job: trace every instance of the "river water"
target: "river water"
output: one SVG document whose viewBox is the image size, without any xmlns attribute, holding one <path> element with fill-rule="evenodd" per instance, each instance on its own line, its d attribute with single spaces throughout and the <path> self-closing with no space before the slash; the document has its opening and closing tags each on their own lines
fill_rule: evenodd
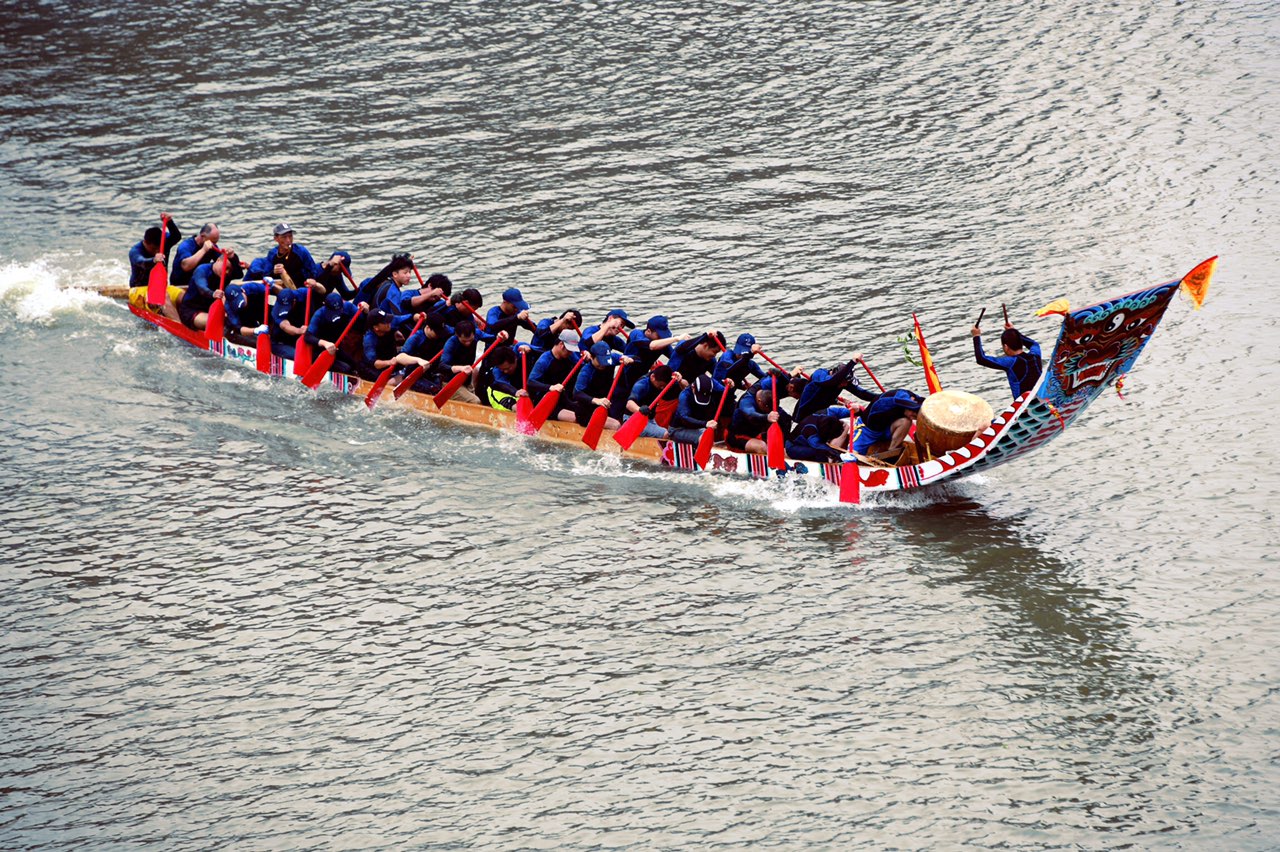
<svg viewBox="0 0 1280 852">
<path fill-rule="evenodd" d="M 873 3 L 416 4 L 412 2 L 129 6 L 96 1 L 10 4 L 0 22 L 0 548 L 0 846 L 7 848 L 731 848 L 1273 848 L 1280 833 L 1276 400 L 1280 385 L 1273 283 L 1280 237 L 1280 13 L 1274 3 Z M 125 280 L 127 249 L 162 209 L 188 231 L 216 219 L 227 243 L 258 257 L 281 219 L 317 254 L 347 247 L 362 277 L 399 249 L 490 296 L 518 284 L 539 315 L 577 305 L 591 320 L 613 307 L 669 315 L 675 328 L 749 330 L 784 361 L 821 366 L 856 349 L 892 384 L 922 385 L 897 340 L 919 313 L 944 382 L 1004 403 L 1003 376 L 973 364 L 967 329 L 984 305 L 990 330 L 1002 304 L 1048 351 L 1058 323 L 1031 314 L 1062 295 L 1077 305 L 1178 277 L 1213 253 L 1223 258 L 1203 312 L 1178 299 L 1127 383 L 1127 400 L 1107 395 L 1045 451 L 950 488 L 843 507 L 826 490 L 677 474 L 422 420 L 235 370 L 150 330 L 92 288 Z"/>
</svg>

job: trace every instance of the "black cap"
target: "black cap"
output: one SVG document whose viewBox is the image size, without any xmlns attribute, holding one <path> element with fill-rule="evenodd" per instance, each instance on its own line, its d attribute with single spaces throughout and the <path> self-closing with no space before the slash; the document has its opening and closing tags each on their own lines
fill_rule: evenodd
<svg viewBox="0 0 1280 852">
<path fill-rule="evenodd" d="M 385 323 L 389 324 L 393 322 L 393 318 L 391 314 L 381 309 L 375 309 L 369 314 L 368 325 L 373 326 Z"/>
<path fill-rule="evenodd" d="M 694 402 L 699 405 L 708 405 L 711 401 L 714 388 L 711 376 L 704 373 L 695 379 L 690 388 Z"/>
</svg>

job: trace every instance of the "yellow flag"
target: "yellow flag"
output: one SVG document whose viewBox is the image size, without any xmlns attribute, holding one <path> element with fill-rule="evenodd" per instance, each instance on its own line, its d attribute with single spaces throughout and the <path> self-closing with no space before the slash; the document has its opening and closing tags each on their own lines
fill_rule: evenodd
<svg viewBox="0 0 1280 852">
<path fill-rule="evenodd" d="M 913 312 L 913 320 L 915 333 L 919 347 L 921 359 L 925 374 L 926 382 L 930 393 L 937 393 L 943 389 L 933 364 L 930 352 L 924 339 L 921 327 L 915 314 Z"/>
<path fill-rule="evenodd" d="M 1216 268 L 1218 256 L 1213 256 L 1198 265 L 1181 280 L 1181 288 L 1191 300 L 1196 311 L 1201 308 L 1207 294 L 1210 282 Z"/>
<path fill-rule="evenodd" d="M 1053 314 L 1059 314 L 1064 316 L 1069 312 L 1070 308 L 1068 299 L 1064 298 L 1060 298 L 1051 302 L 1036 312 L 1037 317 Z"/>
</svg>

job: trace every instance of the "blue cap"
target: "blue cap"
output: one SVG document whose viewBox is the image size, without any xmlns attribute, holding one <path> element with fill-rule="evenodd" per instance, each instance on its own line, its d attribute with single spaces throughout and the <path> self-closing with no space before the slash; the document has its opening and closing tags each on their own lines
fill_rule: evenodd
<svg viewBox="0 0 1280 852">
<path fill-rule="evenodd" d="M 636 324 L 630 320 L 625 310 L 620 309 L 616 309 L 609 312 L 606 318 L 614 317 L 618 317 L 622 319 L 625 326 L 634 329 Z"/>
<path fill-rule="evenodd" d="M 511 287 L 505 290 L 502 294 L 502 300 L 508 302 L 516 307 L 518 311 L 528 310 L 529 306 L 527 302 L 523 300 L 521 292 L 518 288 Z"/>
<path fill-rule="evenodd" d="M 331 258 L 335 256 L 341 257 L 347 270 L 350 270 L 352 262 L 350 253 L 344 250 L 336 250 L 331 254 Z"/>
<path fill-rule="evenodd" d="M 905 389 L 896 389 L 893 394 L 893 399 L 895 404 L 907 410 L 919 410 L 923 401 L 916 395 Z"/>
<path fill-rule="evenodd" d="M 750 349 L 756 342 L 755 338 L 749 333 L 743 333 L 738 337 L 733 350 L 734 355 L 739 356 L 749 353 Z"/>
<path fill-rule="evenodd" d="M 336 290 L 327 294 L 324 300 L 324 306 L 328 309 L 334 311 L 340 311 L 344 301 L 340 293 Z"/>
<path fill-rule="evenodd" d="M 670 336 L 670 330 L 667 317 L 660 315 L 655 315 L 648 320 L 646 324 L 646 329 L 654 331 L 665 337 Z"/>
<path fill-rule="evenodd" d="M 620 362 L 620 356 L 605 341 L 600 341 L 591 345 L 589 352 L 602 366 L 607 367 L 617 366 Z"/>
</svg>

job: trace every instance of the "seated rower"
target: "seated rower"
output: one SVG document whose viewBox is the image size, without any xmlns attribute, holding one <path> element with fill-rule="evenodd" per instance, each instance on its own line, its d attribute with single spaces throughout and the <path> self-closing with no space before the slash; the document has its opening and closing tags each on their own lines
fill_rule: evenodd
<svg viewBox="0 0 1280 852">
<path fill-rule="evenodd" d="M 838 462 L 848 444 L 850 433 L 850 420 L 824 412 L 810 415 L 796 425 L 785 445 L 786 455 L 792 459 L 828 463 Z"/>
<path fill-rule="evenodd" d="M 321 271 L 316 280 L 325 292 L 320 297 L 330 292 L 338 291 L 345 300 L 351 300 L 356 296 L 358 291 L 350 282 L 349 278 L 351 270 L 351 257 L 348 251 L 342 250 L 336 250 L 328 258 L 320 263 Z"/>
<path fill-rule="evenodd" d="M 357 314 L 360 307 L 368 309 L 367 303 L 346 303 L 338 292 L 331 292 L 325 296 L 323 303 L 314 313 L 307 327 L 304 339 L 312 348 L 314 357 L 321 349 L 334 352 L 335 358 L 332 370 L 348 374 L 357 374 L 356 362 L 347 351 L 340 350 L 335 345 L 351 318 Z M 355 332 L 353 328 L 353 333 L 346 336 L 350 340 Z"/>
<path fill-rule="evenodd" d="M 581 330 L 582 340 L 580 347 L 581 352 L 587 352 L 591 346 L 598 342 L 604 342 L 611 348 L 620 352 L 624 351 L 627 343 L 626 330 L 635 328 L 635 324 L 629 318 L 625 310 L 616 309 L 609 312 L 604 320 L 600 323 Z"/>
<path fill-rule="evenodd" d="M 269 319 L 271 347 L 274 355 L 292 361 L 296 353 L 297 340 L 305 335 L 309 321 L 307 293 L 311 292 L 310 305 L 312 315 L 322 303 L 326 295 L 322 284 L 318 284 L 314 287 L 309 289 L 289 290 L 285 289 L 277 293 L 275 301 L 270 310 Z"/>
<path fill-rule="evenodd" d="M 452 329 L 464 320 L 471 321 L 474 332 L 478 312 L 483 304 L 483 297 L 476 288 L 466 288 L 460 293 L 449 296 L 447 300 L 442 300 L 433 305 L 429 312 L 440 315 L 446 326 Z"/>
<path fill-rule="evenodd" d="M 440 380 L 439 361 L 431 362 L 443 349 L 450 336 L 449 332 L 440 316 L 435 313 L 426 316 L 422 327 L 410 335 L 402 347 L 402 352 L 423 360 L 431 365 L 416 379 L 412 389 L 421 393 L 434 394 L 442 389 L 444 383 Z M 396 384 L 413 371 L 412 367 L 403 367 L 395 371 Z"/>
<path fill-rule="evenodd" d="M 472 366 L 476 358 L 477 344 L 475 325 L 471 320 L 465 319 L 459 321 L 454 328 L 454 334 L 445 342 L 439 362 L 443 383 L 447 383 L 457 373 L 467 374 L 470 378 L 454 393 L 453 400 L 479 405 L 481 401 L 473 390 L 475 379 Z M 505 339 L 505 333 L 500 333 L 499 337 Z"/>
<path fill-rule="evenodd" d="M 597 408 L 605 408 L 610 411 L 604 425 L 606 429 L 616 430 L 621 424 L 621 417 L 626 405 L 628 389 L 622 386 L 621 380 L 614 386 L 615 372 L 631 362 L 613 350 L 608 343 L 603 340 L 590 345 L 587 360 L 580 369 L 576 379 L 573 395 L 573 401 L 579 425 L 586 426 Z"/>
<path fill-rule="evenodd" d="M 667 317 L 660 315 L 655 315 L 648 320 L 644 328 L 637 328 L 631 331 L 623 351 L 624 356 L 631 358 L 633 363 L 629 367 L 625 381 L 633 383 L 638 382 L 645 373 L 651 370 L 661 357 L 673 346 L 689 337 L 676 337 L 671 334 Z"/>
<path fill-rule="evenodd" d="M 320 268 L 304 245 L 294 243 L 294 235 L 292 227 L 286 223 L 279 223 L 272 229 L 276 246 L 268 251 L 267 256 L 255 260 L 251 263 L 247 280 L 259 280 L 265 277 L 273 277 L 280 282 L 284 288 L 292 289 L 313 283 L 321 273 Z"/>
<path fill-rule="evenodd" d="M 161 213 L 161 221 L 167 223 L 163 232 L 161 227 L 151 226 L 146 229 L 141 240 L 130 248 L 128 255 L 130 265 L 129 302 L 153 312 L 158 308 L 148 305 L 146 299 L 151 270 L 156 263 L 166 263 L 168 256 L 181 239 L 181 232 L 167 213 Z M 182 296 L 182 289 L 171 285 L 167 288 L 165 303 L 157 310 L 169 319 L 179 321 L 177 305 Z M 165 253 L 161 255 L 160 248 L 162 232 L 164 236 Z"/>
<path fill-rule="evenodd" d="M 776 413 L 773 409 L 771 387 L 762 387 L 762 383 L 758 383 L 742 395 L 733 413 L 725 443 L 730 448 L 742 452 L 762 454 L 767 452 L 767 433 L 771 423 L 778 422 L 785 436 L 790 435 L 792 422 L 789 414 L 780 408 Z"/>
<path fill-rule="evenodd" d="M 219 289 L 224 280 L 223 270 L 226 266 L 225 281 L 228 285 L 243 276 L 244 271 L 234 249 L 226 248 L 215 261 L 197 266 L 178 306 L 178 312 L 182 323 L 192 329 L 203 331 L 207 327 L 208 311 L 216 299 L 225 299 L 226 294 Z"/>
<path fill-rule="evenodd" d="M 748 333 L 743 333 L 738 337 L 734 346 L 720 354 L 715 363 L 713 378 L 721 382 L 726 378 L 733 378 L 738 385 L 746 384 L 748 374 L 758 380 L 765 378 L 766 372 L 752 357 L 763 349 L 756 342 L 754 336 Z"/>
<path fill-rule="evenodd" d="M 659 363 L 654 365 L 652 369 L 634 384 L 626 402 L 628 417 L 642 414 L 650 419 L 645 429 L 639 435 L 645 437 L 668 438 L 666 425 L 669 424 L 678 404 L 678 393 L 674 388 L 667 390 L 668 383 L 672 381 L 681 382 L 680 374 L 672 372 L 668 365 Z M 655 409 L 654 402 L 660 403 Z"/>
<path fill-rule="evenodd" d="M 714 419 L 724 389 L 733 387 L 733 380 L 727 380 L 723 385 L 704 372 L 695 378 L 689 386 L 680 392 L 677 409 L 670 423 L 669 432 L 671 439 L 685 443 L 697 444 L 705 428 L 718 429 L 720 424 Z"/>
<path fill-rule="evenodd" d="M 562 332 L 569 330 L 575 330 L 581 327 L 582 319 L 582 314 L 573 308 L 562 313 L 559 317 L 540 320 L 537 324 L 528 347 L 534 352 L 542 353 L 551 349 L 559 339 Z"/>
<path fill-rule="evenodd" d="M 411 368 L 426 365 L 426 360 L 400 351 L 393 328 L 395 316 L 381 309 L 375 309 L 370 313 L 367 323 L 367 328 L 362 341 L 363 357 L 358 366 L 359 374 L 366 379 L 375 380 L 389 367 L 398 366 Z"/>
<path fill-rule="evenodd" d="M 185 239 L 178 243 L 175 249 L 169 277 L 169 285 L 185 288 L 189 283 L 196 267 L 204 263 L 211 263 L 220 253 L 217 244 L 220 237 L 220 231 L 216 223 L 205 223 L 195 236 Z"/>
<path fill-rule="evenodd" d="M 411 256 L 402 254 L 395 256 L 384 270 L 387 274 L 387 279 L 378 286 L 373 297 L 373 303 L 378 308 L 394 316 L 406 316 L 421 311 L 427 311 L 443 300 L 446 295 L 443 290 L 428 283 L 419 288 L 411 288 L 410 283 L 415 279 L 414 266 Z"/>
<path fill-rule="evenodd" d="M 684 340 L 671 348 L 668 362 L 673 370 L 681 373 L 685 381 L 692 381 L 701 375 L 711 373 L 716 359 L 725 343 L 725 335 L 714 329 L 709 329 L 704 333 L 696 338 Z"/>
<path fill-rule="evenodd" d="M 513 347 L 503 345 L 493 350 L 482 365 L 476 385 L 476 394 L 490 407 L 501 410 L 513 410 L 519 397 L 527 395 L 521 386 L 522 382 L 519 357 Z"/>
<path fill-rule="evenodd" d="M 540 356 L 529 372 L 528 387 L 531 399 L 536 406 L 546 394 L 553 390 L 561 392 L 557 406 L 548 419 L 569 422 L 576 422 L 577 416 L 571 398 L 572 394 L 564 394 L 564 382 L 578 361 L 580 337 L 577 332 L 567 329 L 562 332 L 554 345 Z"/>
<path fill-rule="evenodd" d="M 862 357 L 856 352 L 854 358 L 846 363 L 830 370 L 820 368 L 814 371 L 803 387 L 798 401 L 794 408 L 792 417 L 797 424 L 809 416 L 837 404 L 841 391 L 848 390 L 860 399 L 867 401 L 876 400 L 878 393 L 864 388 L 853 377 L 853 372 L 857 362 Z"/>
<path fill-rule="evenodd" d="M 269 291 L 268 285 L 264 281 L 235 284 L 229 281 L 226 286 L 224 302 L 225 313 L 224 328 L 225 337 L 243 345 L 255 345 L 257 332 L 263 324 L 264 314 L 264 302 Z"/>
<path fill-rule="evenodd" d="M 851 451 L 887 461 L 895 460 L 902 452 L 903 444 L 918 413 L 923 399 L 909 390 L 898 388 L 876 396 L 865 409 L 854 426 Z"/>
<path fill-rule="evenodd" d="M 491 307 L 485 319 L 485 329 L 477 335 L 484 341 L 492 341 L 501 330 L 507 332 L 509 340 L 514 342 L 518 329 L 522 327 L 535 332 L 538 326 L 529 318 L 529 304 L 523 299 L 520 289 L 512 287 L 505 290 L 502 295 L 502 301 L 497 305 Z"/>
<path fill-rule="evenodd" d="M 1040 347 L 1037 342 L 1021 334 L 1007 322 L 1000 338 L 1005 356 L 990 357 L 985 354 L 982 344 L 980 328 L 975 325 L 971 330 L 976 362 L 981 365 L 1006 372 L 1013 398 L 1017 399 L 1023 392 L 1034 388 L 1042 373 L 1043 368 Z"/>
</svg>

